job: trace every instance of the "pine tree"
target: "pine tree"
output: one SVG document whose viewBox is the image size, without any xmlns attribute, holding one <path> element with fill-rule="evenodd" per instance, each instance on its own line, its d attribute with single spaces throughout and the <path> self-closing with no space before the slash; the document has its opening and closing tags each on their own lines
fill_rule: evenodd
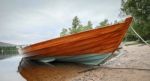
<svg viewBox="0 0 150 81">
<path fill-rule="evenodd" d="M 91 20 L 90 22 L 89 20 L 86 27 L 88 27 L 86 29 L 88 30 L 93 29 L 92 24 Z"/>
<path fill-rule="evenodd" d="M 108 19 L 106 19 L 98 24 L 101 26 L 105 26 L 109 24 L 108 21 Z"/>
<path fill-rule="evenodd" d="M 100 25 L 95 28 L 101 28 L 101 27 L 109 25 L 108 19 L 106 19 L 102 21 L 98 24 Z"/>
<path fill-rule="evenodd" d="M 80 24 L 80 22 L 77 16 L 76 15 L 73 19 L 72 26 L 72 28 L 69 28 L 70 34 L 73 34 L 78 32 L 78 28 Z"/>
<path fill-rule="evenodd" d="M 70 34 L 74 34 L 80 32 L 82 32 L 88 30 L 93 29 L 92 26 L 92 25 L 91 21 L 88 21 L 87 25 L 83 26 L 80 22 L 79 18 L 76 16 L 73 18 L 72 25 L 72 27 L 68 28 L 68 30 L 64 28 L 63 27 L 61 34 L 60 32 L 60 36 L 64 36 Z"/>
<path fill-rule="evenodd" d="M 61 34 L 60 32 L 60 36 L 64 36 L 68 34 L 67 31 L 68 33 L 67 29 L 63 28 Z"/>
</svg>

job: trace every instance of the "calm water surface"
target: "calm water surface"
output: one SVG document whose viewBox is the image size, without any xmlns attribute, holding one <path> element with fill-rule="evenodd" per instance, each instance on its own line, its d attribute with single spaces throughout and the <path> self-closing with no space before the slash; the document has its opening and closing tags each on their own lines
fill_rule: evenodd
<svg viewBox="0 0 150 81">
<path fill-rule="evenodd" d="M 14 56 L 12 57 L 0 60 L 0 81 L 27 81 L 19 74 L 18 70 L 18 66 L 20 61 L 22 57 L 20 56 Z"/>
<path fill-rule="evenodd" d="M 34 62 L 28 59 L 22 58 L 22 56 L 18 56 L 20 55 L 9 58 L 1 60 L 0 61 L 0 81 L 66 81 L 66 80 L 76 76 L 82 71 L 83 71 L 88 68 L 87 67 L 82 65 L 79 65 L 71 63 L 54 63 L 52 64 L 48 63 Z"/>
</svg>

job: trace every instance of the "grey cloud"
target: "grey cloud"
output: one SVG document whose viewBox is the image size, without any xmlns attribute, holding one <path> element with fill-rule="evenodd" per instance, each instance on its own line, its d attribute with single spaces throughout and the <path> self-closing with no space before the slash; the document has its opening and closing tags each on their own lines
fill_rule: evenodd
<svg viewBox="0 0 150 81">
<path fill-rule="evenodd" d="M 17 0 L 0 0 L 0 12 L 1 10 L 0 17 L 0 41 L 5 41 L 18 44 L 23 44 L 34 43 L 43 40 L 53 38 L 58 36 L 60 32 L 63 27 L 70 27 L 71 25 L 72 18 L 75 16 L 79 16 L 80 19 L 83 24 L 86 24 L 87 21 L 90 20 L 94 23 L 94 27 L 95 26 L 101 21 L 107 18 L 111 21 L 113 21 L 119 18 L 118 16 L 121 3 L 121 0 L 43 0 Z M 27 40 L 27 37 L 32 38 L 29 40 Z"/>
</svg>

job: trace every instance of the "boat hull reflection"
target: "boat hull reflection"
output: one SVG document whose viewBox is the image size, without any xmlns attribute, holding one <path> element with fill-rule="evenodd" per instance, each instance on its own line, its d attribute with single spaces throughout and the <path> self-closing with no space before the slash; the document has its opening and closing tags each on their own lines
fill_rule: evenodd
<svg viewBox="0 0 150 81">
<path fill-rule="evenodd" d="M 65 80 L 70 79 L 77 76 L 79 73 L 89 68 L 90 67 L 84 66 L 86 65 L 82 65 L 71 63 L 57 63 L 59 62 L 51 64 L 49 63 L 44 63 L 40 62 L 32 61 L 26 58 L 23 58 L 19 65 L 18 70 L 21 75 L 28 81 L 67 81 Z"/>
</svg>

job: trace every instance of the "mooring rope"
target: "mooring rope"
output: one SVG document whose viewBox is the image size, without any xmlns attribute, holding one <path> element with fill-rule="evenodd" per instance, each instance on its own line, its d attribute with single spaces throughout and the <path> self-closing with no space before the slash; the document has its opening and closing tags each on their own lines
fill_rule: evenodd
<svg viewBox="0 0 150 81">
<path fill-rule="evenodd" d="M 144 68 L 135 68 L 131 67 L 133 68 L 127 67 L 118 67 L 120 68 L 116 67 L 109 67 L 101 66 L 97 66 L 95 67 L 89 68 L 79 72 L 77 73 L 82 73 L 94 70 L 99 69 L 118 69 L 122 70 L 120 69 L 124 70 L 122 69 L 127 70 L 137 70 L 146 71 L 150 71 L 150 69 Z"/>
<path fill-rule="evenodd" d="M 132 30 L 143 42 L 150 47 L 150 45 L 146 42 L 148 41 L 146 41 L 137 33 L 133 27 L 131 27 Z"/>
<path fill-rule="evenodd" d="M 137 70 L 141 70 L 150 71 L 150 69 L 136 68 L 125 68 L 121 67 L 123 68 L 110 67 L 99 66 L 95 66 L 91 68 L 88 68 L 88 69 L 78 72 L 81 73 L 93 70 L 100 68 L 109 69 L 126 69 Z M 131 27 L 132 30 L 143 42 L 150 47 L 149 43 L 148 43 L 137 33 L 133 27 Z"/>
</svg>

